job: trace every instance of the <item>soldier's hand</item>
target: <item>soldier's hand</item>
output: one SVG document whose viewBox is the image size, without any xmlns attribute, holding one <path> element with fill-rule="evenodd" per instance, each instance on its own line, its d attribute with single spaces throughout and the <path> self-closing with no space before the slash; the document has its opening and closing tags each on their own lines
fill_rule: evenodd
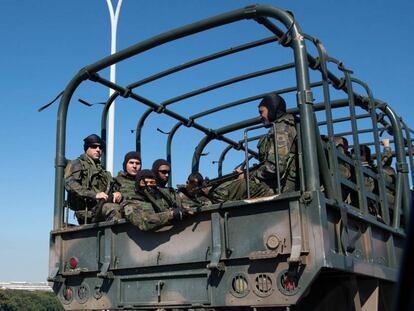
<svg viewBox="0 0 414 311">
<path fill-rule="evenodd" d="M 180 221 L 184 219 L 185 217 L 189 215 L 189 213 L 187 209 L 180 207 L 172 209 L 171 214 L 172 212 L 172 219 L 175 220 L 180 220 Z"/>
<path fill-rule="evenodd" d="M 102 199 L 106 201 L 108 199 L 108 195 L 104 192 L 100 192 L 98 193 L 97 193 L 95 197 L 97 199 L 95 200 L 100 200 Z"/>
<path fill-rule="evenodd" d="M 208 196 L 209 192 L 211 188 L 212 187 L 203 187 L 202 186 L 201 191 L 204 195 Z"/>
<path fill-rule="evenodd" d="M 390 146 L 389 139 L 382 139 L 381 142 L 382 143 L 384 147 L 389 147 Z"/>
<path fill-rule="evenodd" d="M 183 212 L 187 215 L 193 215 L 194 213 L 193 209 L 191 207 L 187 206 L 183 206 L 182 209 Z"/>
<path fill-rule="evenodd" d="M 245 178 L 244 171 L 240 168 L 238 166 L 238 168 L 234 170 L 234 174 L 235 173 L 239 174 L 237 178 L 238 179 L 243 179 Z"/>
<path fill-rule="evenodd" d="M 122 200 L 122 196 L 120 192 L 116 192 L 114 193 L 113 194 L 113 203 L 118 203 Z"/>
</svg>

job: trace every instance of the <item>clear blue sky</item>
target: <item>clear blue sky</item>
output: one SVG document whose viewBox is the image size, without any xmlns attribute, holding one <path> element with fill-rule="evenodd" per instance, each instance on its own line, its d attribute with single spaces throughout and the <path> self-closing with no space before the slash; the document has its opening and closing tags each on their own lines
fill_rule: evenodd
<svg viewBox="0 0 414 311">
<path fill-rule="evenodd" d="M 0 1 L 0 36 L 1 40 L 0 59 L 1 76 L 0 169 L 0 209 L 0 281 L 45 281 L 47 276 L 48 246 L 49 232 L 52 226 L 56 118 L 57 104 L 39 114 L 36 110 L 59 93 L 79 69 L 109 54 L 110 50 L 110 26 L 106 1 L 79 0 L 65 1 Z M 369 84 L 375 96 L 388 102 L 412 125 L 414 110 L 411 106 L 411 92 L 414 88 L 413 38 L 414 34 L 414 1 L 362 1 L 358 0 L 340 1 L 281 1 L 266 2 L 293 12 L 303 31 L 321 39 L 331 56 L 340 59 L 355 72 L 355 76 Z M 165 0 L 142 1 L 124 0 L 118 27 L 118 50 L 162 32 L 194 21 L 248 5 L 251 1 L 183 1 Z M 258 26 L 250 27 L 245 22 L 224 32 L 231 39 L 226 39 L 218 32 L 202 37 L 202 41 L 185 40 L 177 46 L 167 46 L 152 54 L 144 53 L 142 60 L 118 65 L 117 80 L 126 83 L 135 77 L 143 77 L 187 60 L 188 55 L 193 57 L 200 56 L 253 39 Z M 141 94 L 150 96 L 153 100 L 158 101 L 184 93 L 189 90 L 232 77 L 226 74 L 228 68 L 240 74 L 268 67 L 268 56 L 248 60 L 242 67 L 223 62 L 211 68 L 203 67 L 194 75 L 201 80 L 179 76 L 163 85 L 153 84 L 141 89 Z M 67 158 L 74 158 L 82 152 L 82 138 L 93 132 L 99 132 L 100 106 L 88 108 L 74 101 L 69 111 L 68 125 Z M 115 171 L 120 169 L 124 153 L 134 148 L 134 137 L 129 130 L 134 128 L 143 107 L 120 100 L 117 104 Z M 146 129 L 143 154 L 145 167 L 149 167 L 155 158 L 164 156 L 164 136 L 153 130 L 157 127 L 168 131 L 174 123 L 169 120 L 152 118 L 152 124 Z M 181 133 L 173 150 L 173 158 L 185 159 L 174 167 L 174 183 L 182 182 L 189 171 L 193 142 L 202 136 L 193 131 Z M 224 103 L 240 97 L 241 90 L 231 88 L 209 98 L 201 96 L 197 99 L 206 110 L 210 101 Z M 93 102 L 106 100 L 108 91 L 89 84 L 74 95 Z M 208 175 L 215 168 L 210 161 L 218 159 L 219 149 L 213 146 L 207 151 L 212 152 L 202 166 L 203 172 Z M 247 95 L 271 89 L 268 79 L 259 79 L 255 90 L 242 90 Z M 187 115 L 201 110 L 179 104 L 176 110 Z M 249 117 L 256 116 L 256 104 L 251 110 L 239 109 Z M 231 114 L 225 114 L 220 118 L 229 120 L 239 113 L 237 109 Z M 270 36 L 261 29 L 258 38 Z M 224 125 L 210 118 L 215 126 Z M 108 70 L 101 74 L 109 78 Z M 189 53 L 182 57 L 179 51 Z M 231 170 L 232 162 L 225 167 Z"/>
</svg>

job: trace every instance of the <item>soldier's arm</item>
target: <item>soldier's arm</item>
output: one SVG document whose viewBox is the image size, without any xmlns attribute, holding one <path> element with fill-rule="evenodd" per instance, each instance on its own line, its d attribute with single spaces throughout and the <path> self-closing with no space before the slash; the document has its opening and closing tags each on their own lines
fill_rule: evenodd
<svg viewBox="0 0 414 311">
<path fill-rule="evenodd" d="M 385 147 L 382 154 L 381 160 L 382 166 L 386 166 L 386 165 L 390 166 L 392 162 L 393 156 L 392 152 L 390 147 Z"/>
<path fill-rule="evenodd" d="M 95 192 L 84 187 L 81 183 L 82 178 L 88 178 L 83 175 L 81 163 L 76 160 L 71 162 L 65 172 L 65 189 L 69 192 L 73 193 L 79 196 L 88 198 L 95 199 L 96 195 Z"/>
<path fill-rule="evenodd" d="M 182 200 L 178 193 L 176 192 L 174 188 L 159 188 L 159 192 L 160 190 L 166 198 L 167 197 L 168 200 L 173 203 L 174 206 L 169 206 L 172 207 L 183 207 Z"/>
</svg>

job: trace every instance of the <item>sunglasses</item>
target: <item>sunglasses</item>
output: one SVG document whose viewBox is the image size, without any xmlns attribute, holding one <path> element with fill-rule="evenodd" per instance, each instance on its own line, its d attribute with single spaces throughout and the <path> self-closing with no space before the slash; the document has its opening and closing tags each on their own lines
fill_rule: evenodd
<svg viewBox="0 0 414 311">
<path fill-rule="evenodd" d="M 158 172 L 159 172 L 165 175 L 165 174 L 169 174 L 170 172 L 170 170 L 158 170 Z"/>
<path fill-rule="evenodd" d="M 88 147 L 92 149 L 97 149 L 99 147 L 102 151 L 102 149 L 101 145 L 92 145 Z"/>
</svg>

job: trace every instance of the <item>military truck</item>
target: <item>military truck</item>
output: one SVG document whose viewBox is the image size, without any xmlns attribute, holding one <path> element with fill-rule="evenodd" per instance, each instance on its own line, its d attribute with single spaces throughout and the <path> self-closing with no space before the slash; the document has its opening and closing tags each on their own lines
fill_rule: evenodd
<svg viewBox="0 0 414 311">
<path fill-rule="evenodd" d="M 65 87 L 58 111 L 57 126 L 54 220 L 50 238 L 49 283 L 66 310 L 204 309 L 209 310 L 231 309 L 314 310 L 389 310 L 402 254 L 410 203 L 410 186 L 413 180 L 413 132 L 389 104 L 375 97 L 368 85 L 354 76 L 352 70 L 329 54 L 319 39 L 303 32 L 292 13 L 272 6 L 253 5 L 210 18 L 157 35 L 81 69 Z M 189 148 L 187 152 L 195 150 L 186 170 L 198 172 L 207 145 L 218 141 L 224 148 L 218 160 L 217 176 L 223 176 L 223 164 L 229 150 L 244 155 L 246 169 L 257 156 L 257 151 L 251 147 L 253 141 L 266 134 L 253 135 L 261 123 L 260 117 L 245 117 L 237 113 L 238 121 L 215 128 L 208 125 L 218 113 L 248 104 L 257 104 L 268 92 L 294 98 L 288 101 L 288 111 L 297 116 L 297 150 L 299 182 L 298 190 L 260 198 L 231 201 L 200 208 L 194 216 L 159 231 L 140 231 L 125 220 L 75 225 L 68 220 L 68 208 L 65 202 L 64 171 L 67 161 L 65 150 L 68 108 L 77 89 L 88 81 L 115 91 L 104 106 L 101 116 L 101 136 L 106 138 L 107 113 L 116 98 L 148 107 L 139 120 L 135 131 L 137 152 L 145 148 L 141 138 L 148 116 L 174 119 L 176 123 L 167 134 L 166 156 L 175 170 L 172 145 L 175 135 L 180 129 L 200 132 L 202 136 L 195 149 Z M 211 31 L 220 31 L 235 23 L 247 23 L 271 35 L 174 64 L 175 54 L 171 53 L 173 66 L 122 85 L 107 80 L 100 74 L 111 65 L 157 51 L 161 46 Z M 218 60 L 225 62 L 232 57 L 268 46 L 273 48 L 272 67 L 233 76 L 160 102 L 140 93 L 140 86 L 167 80 L 199 66 L 208 66 Z M 218 90 L 238 84 L 247 89 L 249 83 L 261 77 L 272 82 L 273 89 L 218 105 L 199 104 L 197 113 L 173 111 L 172 105 L 184 101 L 190 102 L 202 94 L 204 99 Z M 392 183 L 385 178 L 380 140 L 387 136 L 392 144 L 395 173 Z M 345 137 L 355 152 L 354 157 L 339 151 L 335 146 L 336 137 Z M 364 145 L 371 149 L 374 168 L 364 165 L 359 152 Z M 340 171 L 345 164 L 353 176 L 347 179 Z M 375 188 L 367 190 L 366 179 L 373 181 Z M 202 79 L 201 75 L 194 75 L 193 79 Z"/>
</svg>

